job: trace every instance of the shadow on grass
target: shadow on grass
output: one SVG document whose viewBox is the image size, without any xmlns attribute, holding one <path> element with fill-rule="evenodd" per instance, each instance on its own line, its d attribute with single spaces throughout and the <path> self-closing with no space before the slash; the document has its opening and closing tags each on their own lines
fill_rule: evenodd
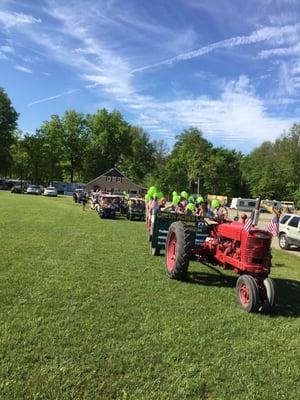
<svg viewBox="0 0 300 400">
<path fill-rule="evenodd" d="M 300 317 L 300 281 L 290 280 L 286 279 L 274 278 L 274 280 L 276 287 L 276 307 L 274 311 L 274 316 L 296 317 Z"/>
<path fill-rule="evenodd" d="M 273 317 L 277 317 L 281 316 L 286 317 L 292 317 L 296 318 L 300 317 L 300 282 L 294 280 L 275 278 L 273 278 L 276 289 L 276 306 L 272 314 Z M 224 275 L 219 269 L 209 266 L 217 273 L 197 272 L 189 272 L 185 282 L 189 284 L 196 284 L 208 286 L 235 288 L 238 276 L 230 276 Z"/>
<path fill-rule="evenodd" d="M 215 268 L 212 266 L 209 267 L 214 270 L 216 273 L 212 273 L 212 274 L 205 272 L 188 272 L 188 275 L 185 281 L 187 283 L 194 284 L 198 284 L 208 286 L 231 287 L 235 287 L 236 285 L 237 277 L 233 276 L 231 276 L 223 275 L 219 268 Z"/>
</svg>

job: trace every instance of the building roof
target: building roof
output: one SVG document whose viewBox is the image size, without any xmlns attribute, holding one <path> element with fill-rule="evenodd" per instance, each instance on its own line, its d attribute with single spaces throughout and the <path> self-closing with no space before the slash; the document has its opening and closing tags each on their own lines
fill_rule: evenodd
<svg viewBox="0 0 300 400">
<path fill-rule="evenodd" d="M 87 188 L 89 186 L 101 178 L 110 176 L 111 177 L 117 177 L 124 178 L 130 183 L 134 186 L 140 189 L 145 190 L 147 189 L 143 187 L 134 183 L 116 168 L 111 168 L 110 170 L 102 174 L 96 178 L 86 184 Z"/>
<path fill-rule="evenodd" d="M 110 170 L 99 176 L 104 176 L 121 177 L 125 177 L 125 175 L 120 172 L 117 168 L 111 168 Z"/>
</svg>

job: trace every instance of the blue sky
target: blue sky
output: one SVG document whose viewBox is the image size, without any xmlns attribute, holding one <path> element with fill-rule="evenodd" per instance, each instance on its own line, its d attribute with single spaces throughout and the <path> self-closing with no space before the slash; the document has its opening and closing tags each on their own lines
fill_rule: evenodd
<svg viewBox="0 0 300 400">
<path fill-rule="evenodd" d="M 4 87 L 20 115 L 19 128 L 27 132 L 33 132 L 54 113 L 63 114 L 66 109 L 74 109 L 89 114 L 102 107 L 119 110 L 127 121 L 143 127 L 153 139 L 163 139 L 171 146 L 176 135 L 192 125 L 200 128 L 206 138 L 216 145 L 248 152 L 265 140 L 273 140 L 295 122 L 299 122 L 300 100 L 300 2 L 296 0 L 123 0 L 34 0 L 0 0 L 0 86 Z"/>
</svg>

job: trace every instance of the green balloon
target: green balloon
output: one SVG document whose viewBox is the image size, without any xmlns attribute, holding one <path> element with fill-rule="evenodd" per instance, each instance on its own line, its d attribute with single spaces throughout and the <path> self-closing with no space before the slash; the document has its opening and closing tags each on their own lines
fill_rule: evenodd
<svg viewBox="0 0 300 400">
<path fill-rule="evenodd" d="M 155 192 L 156 194 L 157 190 L 155 186 L 151 186 L 153 187 L 150 187 L 147 193 L 151 196 L 153 196 Z"/>
<path fill-rule="evenodd" d="M 178 196 L 173 196 L 172 203 L 177 206 L 178 205 L 180 201 L 180 197 L 177 195 Z"/>
<path fill-rule="evenodd" d="M 217 199 L 213 199 L 211 203 L 212 208 L 215 209 L 221 206 L 220 205 L 220 204 L 218 200 Z"/>
<path fill-rule="evenodd" d="M 181 193 L 181 197 L 185 199 L 189 198 L 188 197 L 188 193 L 186 191 L 182 191 Z"/>
<path fill-rule="evenodd" d="M 187 206 L 187 209 L 191 211 L 194 211 L 195 209 L 195 205 L 193 203 L 189 203 Z"/>
<path fill-rule="evenodd" d="M 204 198 L 202 196 L 198 196 L 197 199 L 197 203 L 204 203 Z"/>
<path fill-rule="evenodd" d="M 158 199 L 158 193 L 154 192 L 156 193 L 153 193 L 153 199 L 156 198 Z"/>
<path fill-rule="evenodd" d="M 157 195 L 158 199 L 161 200 L 164 196 L 162 192 L 158 192 Z"/>
<path fill-rule="evenodd" d="M 173 197 L 178 195 L 176 191 L 173 191 L 172 194 Z"/>
<path fill-rule="evenodd" d="M 148 194 L 145 195 L 145 200 L 148 201 L 151 199 L 151 196 Z"/>
<path fill-rule="evenodd" d="M 193 196 L 189 196 L 188 200 L 192 202 L 194 202 L 194 200 Z"/>
</svg>

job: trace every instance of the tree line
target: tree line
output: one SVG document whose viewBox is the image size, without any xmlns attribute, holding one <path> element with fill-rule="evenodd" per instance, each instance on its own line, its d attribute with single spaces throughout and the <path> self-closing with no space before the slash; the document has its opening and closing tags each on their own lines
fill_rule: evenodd
<svg viewBox="0 0 300 400">
<path fill-rule="evenodd" d="M 256 197 L 262 194 L 264 198 L 294 200 L 300 203 L 300 124 L 293 125 L 288 132 L 283 133 L 275 142 L 265 142 L 246 156 L 238 151 L 215 146 L 205 138 L 201 130 L 194 128 L 185 129 L 177 137 L 171 150 L 164 141 L 151 140 L 148 134 L 140 127 L 129 124 L 118 111 L 99 110 L 93 114 L 85 114 L 72 110 L 67 110 L 63 116 L 53 115 L 46 121 L 31 135 L 17 130 L 18 115 L 5 91 L 0 88 L 0 175 L 45 184 L 60 180 L 88 182 L 111 168 L 116 167 L 132 180 L 145 186 L 156 184 L 166 194 L 184 189 L 196 194 L 198 186 L 202 194 L 221 194 L 230 197 Z"/>
</svg>

